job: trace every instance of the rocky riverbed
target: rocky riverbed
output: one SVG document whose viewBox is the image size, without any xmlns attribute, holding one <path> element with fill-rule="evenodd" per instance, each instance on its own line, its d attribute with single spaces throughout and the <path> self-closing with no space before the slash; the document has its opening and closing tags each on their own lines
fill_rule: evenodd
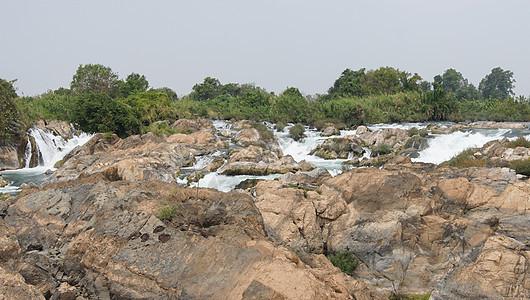
<svg viewBox="0 0 530 300">
<path fill-rule="evenodd" d="M 530 299 L 530 182 L 510 169 L 492 166 L 458 169 L 451 167 L 413 161 L 402 153 L 419 132 L 400 129 L 370 131 L 360 127 L 360 133 L 344 133 L 345 138 L 331 137 L 325 146 L 313 147 L 343 157 L 345 151 L 357 158 L 384 144 L 389 146 L 388 158 L 378 167 L 354 168 L 333 177 L 327 170 L 283 152 L 276 138 L 266 137 L 247 122 L 241 122 L 219 134 L 213 125 L 186 120 L 173 125 L 187 128 L 185 133 L 157 137 L 151 134 L 120 139 L 116 136 L 99 134 L 67 155 L 44 185 L 25 188 L 19 195 L 0 202 L 0 294 L 9 299 L 385 299 L 392 295 L 430 295 L 430 299 Z M 218 169 L 218 173 L 242 172 L 283 173 L 275 180 L 258 180 L 242 189 L 228 192 L 205 188 L 190 188 L 177 184 L 179 174 L 207 155 L 219 157 L 221 163 L 207 163 L 193 172 L 206 173 Z M 528 147 L 510 148 L 502 138 L 476 150 L 475 158 L 491 161 L 528 158 Z M 350 252 L 360 261 L 352 276 L 345 274 L 331 264 L 326 254 Z"/>
</svg>

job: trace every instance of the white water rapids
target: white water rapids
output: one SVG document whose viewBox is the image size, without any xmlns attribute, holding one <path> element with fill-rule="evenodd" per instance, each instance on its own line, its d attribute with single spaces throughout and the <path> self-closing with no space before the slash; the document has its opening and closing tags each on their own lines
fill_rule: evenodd
<svg viewBox="0 0 530 300">
<path fill-rule="evenodd" d="M 54 170 L 53 166 L 74 148 L 87 142 L 93 135 L 82 133 L 68 140 L 54 135 L 49 131 L 44 131 L 34 127 L 27 132 L 34 138 L 36 146 L 35 153 L 40 153 L 38 156 L 39 166 L 34 168 L 27 168 L 11 171 L 2 171 L 2 177 L 8 181 L 9 185 L 0 189 L 0 193 L 17 193 L 21 184 L 25 182 L 33 182 L 39 184 L 48 176 L 44 173 L 48 170 Z M 479 147 L 492 140 L 506 138 L 513 138 L 523 135 L 530 139 L 530 130 L 502 129 L 475 129 L 467 131 L 457 131 L 450 134 L 438 134 L 428 140 L 429 147 L 419 153 L 419 157 L 411 159 L 417 162 L 428 162 L 438 164 L 449 159 L 464 150 L 473 147 Z M 273 124 L 266 124 L 273 131 L 284 154 L 290 155 L 297 161 L 305 160 L 314 164 L 318 167 L 326 168 L 333 176 L 342 173 L 342 164 L 346 159 L 326 160 L 308 153 L 328 138 L 338 137 L 348 135 L 356 135 L 355 131 L 342 130 L 339 136 L 321 137 L 319 131 L 306 127 L 305 138 L 299 141 L 295 141 L 290 138 L 288 130 L 289 126 L 285 128 L 283 132 L 278 132 L 273 129 Z M 281 175 L 277 174 L 265 176 L 226 176 L 213 171 L 197 182 L 192 184 L 192 186 L 215 188 L 222 191 L 228 191 L 232 189 L 243 180 L 259 178 L 266 179 L 273 179 Z M 379 130 L 389 128 L 409 129 L 415 127 L 419 129 L 427 127 L 428 123 L 403 123 L 401 124 L 376 124 L 368 126 L 371 130 Z M 194 166 L 182 169 L 190 172 L 199 171 L 211 162 L 214 156 L 221 156 L 220 151 L 210 155 L 197 157 Z M 231 123 L 223 121 L 214 120 L 213 123 L 217 130 L 230 130 Z M 32 149 L 26 149 L 26 159 L 28 162 Z M 181 178 L 176 181 L 181 184 L 187 184 L 186 178 Z M 451 126 L 448 123 L 438 125 Z M 229 138 L 229 147 L 233 146 Z M 365 156 L 369 158 L 369 149 Z M 230 131 L 235 135 L 236 131 Z"/>
<path fill-rule="evenodd" d="M 450 159 L 464 150 L 474 147 L 480 147 L 490 141 L 505 138 L 515 138 L 516 136 L 525 135 L 530 139 L 530 130 L 504 129 L 475 129 L 464 132 L 456 131 L 450 134 L 436 134 L 428 140 L 429 147 L 419 153 L 419 157 L 411 159 L 412 161 L 419 162 L 440 163 Z M 339 137 L 349 135 L 356 135 L 356 132 L 351 130 L 342 130 L 338 136 L 324 137 L 320 136 L 320 131 L 306 127 L 305 133 L 306 137 L 299 141 L 295 141 L 291 139 L 288 130 L 290 126 L 286 127 L 283 132 L 274 131 L 273 124 L 267 124 L 269 128 L 273 131 L 284 154 L 285 155 L 290 155 L 297 161 L 305 160 L 314 164 L 318 167 L 327 169 L 333 176 L 342 173 L 342 164 L 347 159 L 326 160 L 322 158 L 308 154 L 320 144 L 328 138 Z M 271 179 L 281 176 L 278 174 L 263 176 L 227 176 L 212 172 L 207 175 L 192 186 L 215 188 L 222 191 L 228 191 L 232 189 L 243 180 L 259 178 L 266 179 Z M 429 123 L 403 123 L 399 124 L 375 124 L 367 127 L 373 131 L 390 128 L 410 129 L 415 127 L 419 129 L 426 128 Z M 225 129 L 229 129 L 231 124 L 223 121 L 214 121 L 214 125 L 218 130 Z M 441 126 L 451 126 L 453 123 L 444 122 L 435 124 Z M 369 157 L 369 150 L 367 149 L 365 157 Z M 235 134 L 236 130 L 231 132 Z"/>
<path fill-rule="evenodd" d="M 21 184 L 31 182 L 38 184 L 42 182 L 47 177 L 46 172 L 55 170 L 54 164 L 65 157 L 68 153 L 76 147 L 82 145 L 88 141 L 94 135 L 81 133 L 67 140 L 55 135 L 50 131 L 45 131 L 39 128 L 33 127 L 28 130 L 27 135 L 33 137 L 35 144 L 35 149 L 31 150 L 31 143 L 28 142 L 25 153 L 25 158 L 26 164 L 25 168 L 14 170 L 6 170 L 1 172 L 3 178 L 10 183 L 6 186 L 0 189 L 0 193 L 7 193 L 14 194 L 18 192 Z M 32 152 L 37 155 L 38 167 L 29 168 L 29 163 Z"/>
</svg>

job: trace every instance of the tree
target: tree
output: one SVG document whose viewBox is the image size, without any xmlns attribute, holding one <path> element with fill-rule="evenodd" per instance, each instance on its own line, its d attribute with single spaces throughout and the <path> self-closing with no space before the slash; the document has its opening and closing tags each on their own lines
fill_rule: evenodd
<svg viewBox="0 0 530 300">
<path fill-rule="evenodd" d="M 297 88 L 292 87 L 285 90 L 279 97 L 275 99 L 273 108 L 275 121 L 291 122 L 296 123 L 306 123 L 308 116 L 308 103 L 301 93 Z"/>
<path fill-rule="evenodd" d="M 17 96 L 16 92 L 12 84 L 15 81 L 7 81 L 0 78 L 0 145 L 2 145 L 13 141 L 13 139 L 19 137 L 21 132 L 20 132 L 22 127 L 19 123 L 20 115 L 19 117 L 19 112 L 14 102 L 14 100 Z"/>
<path fill-rule="evenodd" d="M 108 94 L 88 92 L 79 95 L 74 98 L 75 103 L 73 115 L 73 121 L 79 125 L 80 129 L 86 132 L 113 132 L 123 138 L 129 135 L 139 133 L 141 128 L 141 123 L 137 118 L 133 109 L 128 105 L 116 99 L 111 98 Z"/>
<path fill-rule="evenodd" d="M 123 82 L 122 80 L 120 84 L 119 83 L 119 88 L 121 96 L 126 97 L 127 97 L 132 94 L 138 92 L 144 92 L 148 90 L 149 84 L 147 80 L 144 75 L 142 75 L 135 73 L 131 73 L 131 74 L 127 76 L 126 80 Z"/>
<path fill-rule="evenodd" d="M 200 101 L 204 101 L 216 98 L 220 93 L 220 89 L 221 85 L 219 80 L 215 78 L 210 77 L 206 77 L 203 82 L 204 83 L 198 84 L 193 85 L 193 92 L 189 95 L 192 99 Z"/>
<path fill-rule="evenodd" d="M 162 92 L 166 94 L 168 97 L 170 101 L 174 101 L 178 100 L 178 96 L 176 92 L 170 88 L 168 87 L 160 87 L 162 88 L 157 88 L 153 90 L 157 92 Z"/>
<path fill-rule="evenodd" d="M 436 84 L 446 92 L 451 94 L 455 96 L 459 100 L 476 100 L 481 98 L 481 95 L 473 84 L 469 84 L 467 79 L 459 72 L 454 69 L 450 68 L 445 71 L 442 75 L 436 75 L 434 78 L 434 84 Z"/>
<path fill-rule="evenodd" d="M 499 67 L 495 67 L 480 83 L 479 86 L 479 90 L 482 94 L 485 99 L 506 99 L 514 95 L 513 89 L 514 87 L 515 79 L 513 79 L 513 72 L 506 70 L 506 71 Z"/>
<path fill-rule="evenodd" d="M 365 67 L 356 71 L 349 69 L 345 69 L 342 73 L 340 77 L 334 82 L 333 86 L 328 89 L 328 93 L 331 98 L 348 97 L 363 96 L 369 94 L 369 91 L 364 88 L 361 84 L 361 81 L 364 76 L 366 76 L 365 71 Z"/>
<path fill-rule="evenodd" d="M 100 64 L 88 64 L 86 65 L 80 65 L 73 77 L 70 88 L 74 94 L 79 94 L 91 92 L 98 93 L 104 93 L 111 96 L 116 96 L 118 85 L 118 75 L 112 71 L 110 67 L 106 67 Z"/>
</svg>

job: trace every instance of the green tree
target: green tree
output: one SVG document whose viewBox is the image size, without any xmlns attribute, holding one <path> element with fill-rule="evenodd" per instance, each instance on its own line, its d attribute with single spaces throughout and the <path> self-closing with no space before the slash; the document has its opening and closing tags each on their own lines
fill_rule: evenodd
<svg viewBox="0 0 530 300">
<path fill-rule="evenodd" d="M 100 64 L 88 64 L 86 65 L 80 65 L 73 77 L 70 88 L 74 94 L 79 94 L 92 92 L 95 93 L 104 93 L 112 96 L 116 96 L 118 87 L 118 75 L 112 71 L 110 67 L 106 67 Z"/>
<path fill-rule="evenodd" d="M 273 114 L 275 121 L 280 121 L 298 123 L 305 123 L 307 120 L 309 112 L 308 111 L 308 103 L 301 93 L 297 88 L 292 87 L 285 90 L 280 96 L 275 99 L 273 106 Z"/>
<path fill-rule="evenodd" d="M 508 70 L 504 70 L 500 67 L 496 67 L 480 82 L 479 86 L 479 90 L 482 94 L 485 99 L 506 99 L 514 95 L 513 89 L 514 87 L 515 79 L 513 79 L 513 72 Z"/>
<path fill-rule="evenodd" d="M 364 67 L 358 71 L 354 71 L 350 69 L 345 69 L 342 73 L 340 77 L 334 82 L 333 86 L 328 89 L 328 93 L 331 98 L 346 97 L 364 96 L 369 94 L 369 90 L 363 87 L 361 83 L 362 79 L 366 76 Z"/>
<path fill-rule="evenodd" d="M 148 91 L 135 93 L 123 100 L 135 113 L 137 119 L 139 119 L 143 125 L 147 126 L 156 121 L 170 119 L 175 119 L 176 115 L 171 106 L 171 103 L 168 96 L 164 93 L 152 90 Z"/>
<path fill-rule="evenodd" d="M 438 75 L 434 77 L 434 83 L 439 85 L 445 92 L 453 95 L 459 100 L 477 100 L 481 98 L 481 95 L 473 84 L 469 84 L 467 79 L 459 72 L 454 69 L 450 68 L 445 71 L 442 75 Z"/>
<path fill-rule="evenodd" d="M 123 81 L 119 84 L 119 88 L 121 96 L 126 97 L 127 97 L 132 94 L 138 92 L 144 92 L 148 90 L 149 84 L 147 80 L 144 75 L 141 75 L 136 73 L 133 73 L 129 74 L 124 82 Z"/>
<path fill-rule="evenodd" d="M 423 94 L 422 96 L 422 100 L 427 119 L 429 120 L 438 121 L 447 120 L 450 114 L 455 112 L 457 108 L 457 103 L 452 94 L 448 94 L 439 84 L 435 82 L 434 85 L 434 89 Z"/>
<path fill-rule="evenodd" d="M 15 104 L 14 100 L 17 96 L 16 92 L 12 84 L 15 81 L 7 81 L 3 79 L 0 79 L 0 145 L 2 145 L 11 142 L 15 139 L 20 136 L 21 130 L 23 126 L 19 123 L 20 117 L 19 112 Z"/>
<path fill-rule="evenodd" d="M 200 101 L 204 101 L 215 98 L 221 94 L 220 89 L 221 85 L 219 80 L 211 77 L 206 77 L 203 82 L 204 83 L 198 84 L 193 85 L 193 92 L 189 95 L 192 99 Z"/>
<path fill-rule="evenodd" d="M 121 137 L 125 137 L 129 135 L 139 133 L 141 128 L 141 123 L 137 118 L 133 109 L 126 104 L 116 99 L 111 98 L 108 94 L 89 92 L 78 95 L 74 98 L 75 103 L 73 115 L 73 121 L 79 125 L 80 129 L 86 132 L 113 132 Z"/>
<path fill-rule="evenodd" d="M 157 88 L 153 90 L 157 92 L 162 92 L 166 94 L 168 96 L 169 100 L 173 102 L 178 100 L 178 96 L 176 92 L 170 88 L 168 87 L 160 87 L 162 88 Z"/>
</svg>

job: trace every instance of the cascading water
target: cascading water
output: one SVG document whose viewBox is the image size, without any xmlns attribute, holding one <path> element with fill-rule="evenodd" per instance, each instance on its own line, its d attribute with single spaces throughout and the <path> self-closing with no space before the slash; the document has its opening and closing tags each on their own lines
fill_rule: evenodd
<svg viewBox="0 0 530 300">
<path fill-rule="evenodd" d="M 475 130 L 463 131 L 458 131 L 448 134 L 439 134 L 430 139 L 428 148 L 419 152 L 419 156 L 417 158 L 413 158 L 412 161 L 419 162 L 425 162 L 439 164 L 450 159 L 468 148 L 481 147 L 488 142 L 504 138 L 512 138 L 524 133 L 525 131 L 509 129 L 473 129 Z"/>
<path fill-rule="evenodd" d="M 25 164 L 25 168 L 17 170 L 10 170 L 2 171 L 2 177 L 8 181 L 9 185 L 0 189 L 0 193 L 8 193 L 13 194 L 17 193 L 21 184 L 31 182 L 38 184 L 42 182 L 48 175 L 46 175 L 48 170 L 54 170 L 54 164 L 65 157 L 68 153 L 76 147 L 82 145 L 88 141 L 93 135 L 84 133 L 78 134 L 67 140 L 59 136 L 54 135 L 51 131 L 45 131 L 39 128 L 33 127 L 27 131 L 28 139 L 28 143 L 24 154 Z M 32 160 L 32 155 L 35 155 L 35 159 L 38 163 L 37 166 L 30 168 L 28 163 Z M 29 139 L 33 139 L 35 149 Z"/>
</svg>

